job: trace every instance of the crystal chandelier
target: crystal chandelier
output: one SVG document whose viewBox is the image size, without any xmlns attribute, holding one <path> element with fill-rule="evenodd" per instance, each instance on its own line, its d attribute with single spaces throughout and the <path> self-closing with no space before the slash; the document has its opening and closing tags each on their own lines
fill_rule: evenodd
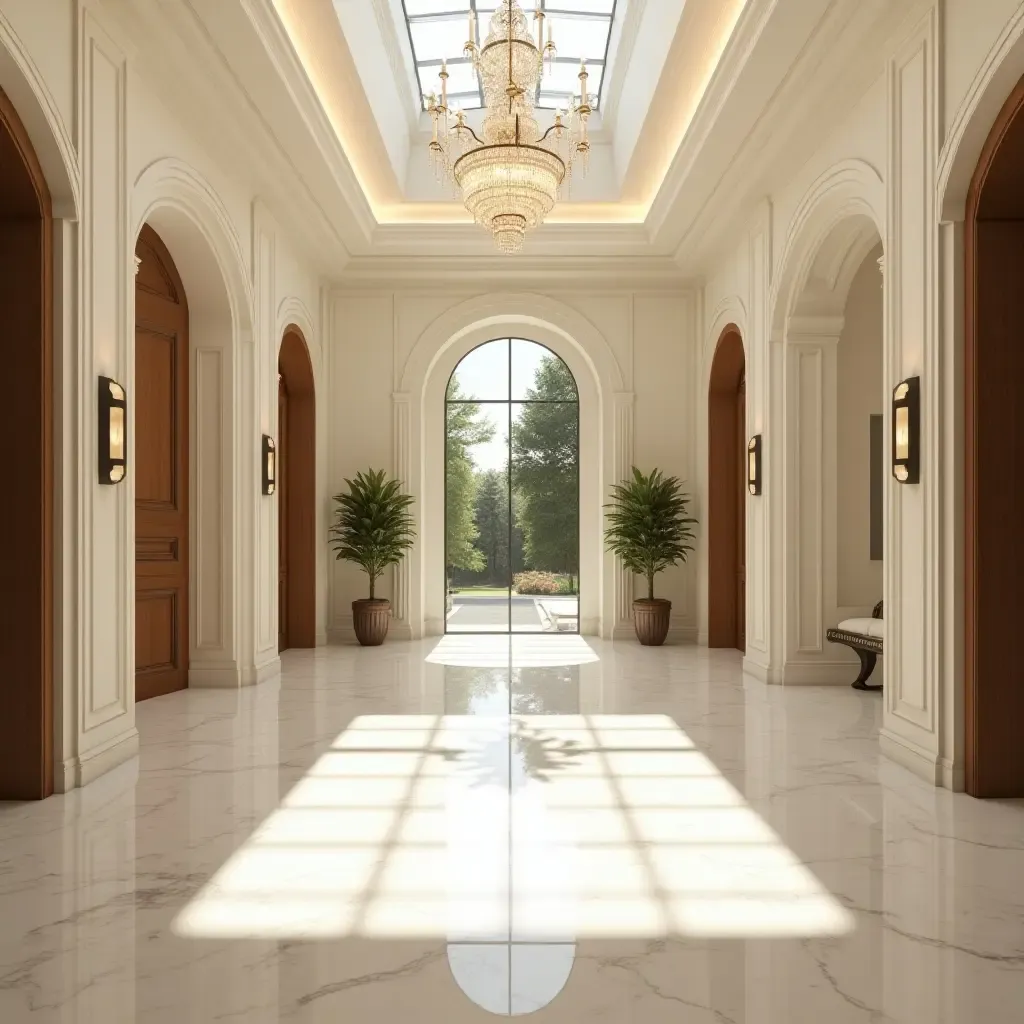
<svg viewBox="0 0 1024 1024">
<path fill-rule="evenodd" d="M 522 248 L 526 232 L 542 223 L 569 182 L 574 163 L 578 160 L 585 174 L 589 150 L 587 123 L 592 110 L 588 100 L 586 64 L 580 63 L 580 97 L 568 100 L 567 109 L 555 112 L 553 125 L 542 132 L 535 116 L 533 99 L 546 62 L 553 62 L 556 52 L 550 29 L 544 42 L 544 10 L 536 10 L 537 35 L 534 39 L 519 0 L 505 0 L 491 18 L 488 34 L 482 46 L 475 44 L 475 13 L 469 14 L 469 37 L 463 55 L 473 63 L 481 83 L 486 111 L 481 137 L 466 123 L 463 111 L 452 112 L 447 105 L 447 65 L 442 63 L 440 97 L 430 95 L 427 108 L 433 119 L 433 137 L 428 147 L 436 174 L 453 182 L 476 221 L 490 230 L 499 251 L 512 254 Z"/>
</svg>

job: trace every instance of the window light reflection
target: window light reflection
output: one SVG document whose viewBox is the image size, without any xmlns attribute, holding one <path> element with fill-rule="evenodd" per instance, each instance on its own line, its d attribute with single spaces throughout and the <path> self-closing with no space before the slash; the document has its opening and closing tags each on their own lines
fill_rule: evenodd
<svg viewBox="0 0 1024 1024">
<path fill-rule="evenodd" d="M 572 942 L 583 938 L 656 937 L 730 938 L 835 936 L 850 932 L 854 921 L 678 726 L 667 716 L 557 715 L 488 719 L 465 716 L 367 716 L 356 719 L 174 921 L 179 935 L 207 938 L 441 938 L 456 943 L 497 941 Z M 543 772 L 534 771 L 530 745 L 540 743 L 548 753 Z M 507 757 L 493 759 L 503 743 Z"/>
</svg>

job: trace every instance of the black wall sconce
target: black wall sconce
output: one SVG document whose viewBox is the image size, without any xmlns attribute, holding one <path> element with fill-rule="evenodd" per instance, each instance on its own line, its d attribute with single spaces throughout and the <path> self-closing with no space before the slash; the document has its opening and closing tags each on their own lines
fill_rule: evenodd
<svg viewBox="0 0 1024 1024">
<path fill-rule="evenodd" d="M 276 478 L 276 447 L 274 439 L 267 435 L 263 435 L 262 440 L 262 494 L 271 495 L 275 494 Z"/>
<path fill-rule="evenodd" d="M 747 482 L 748 490 L 751 495 L 760 495 L 762 491 L 762 435 L 758 434 L 749 439 L 747 453 Z"/>
<path fill-rule="evenodd" d="M 920 377 L 912 377 L 901 382 L 894 388 L 892 404 L 892 470 L 894 478 L 903 483 L 918 484 L 920 472 L 920 447 L 919 424 L 920 402 Z"/>
<path fill-rule="evenodd" d="M 111 485 L 122 481 L 126 474 L 127 448 L 126 423 L 127 419 L 126 403 L 126 393 L 120 383 L 101 375 L 98 379 L 98 468 L 100 484 Z"/>
</svg>

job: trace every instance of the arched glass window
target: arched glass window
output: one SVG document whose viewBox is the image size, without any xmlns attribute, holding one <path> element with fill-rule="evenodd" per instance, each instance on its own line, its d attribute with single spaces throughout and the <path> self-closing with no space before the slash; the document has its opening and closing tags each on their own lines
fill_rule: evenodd
<svg viewBox="0 0 1024 1024">
<path fill-rule="evenodd" d="M 503 338 L 482 344 L 462 358 L 449 380 L 445 404 L 445 545 L 446 631 L 456 633 L 508 633 L 579 632 L 579 402 L 575 379 L 566 364 L 545 346 L 524 339 Z"/>
</svg>

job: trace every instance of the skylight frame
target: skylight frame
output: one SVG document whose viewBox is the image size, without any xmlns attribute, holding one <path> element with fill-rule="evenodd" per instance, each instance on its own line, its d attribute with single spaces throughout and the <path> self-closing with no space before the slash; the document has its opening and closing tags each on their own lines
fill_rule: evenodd
<svg viewBox="0 0 1024 1024">
<path fill-rule="evenodd" d="M 466 20 L 471 10 L 476 15 L 478 40 L 486 24 L 481 18 L 489 18 L 489 14 L 480 15 L 479 7 L 498 6 L 502 0 L 461 0 L 465 7 L 455 6 L 460 0 L 453 0 L 453 9 L 418 15 L 409 15 L 405 0 L 401 0 L 413 62 L 416 85 L 421 94 L 421 109 L 426 111 L 428 90 L 424 89 L 420 71 L 434 67 L 439 73 L 442 59 L 419 60 L 412 30 L 414 24 Z M 586 56 L 587 68 L 601 68 L 601 80 L 595 95 L 589 100 L 593 109 L 600 110 L 612 33 L 619 0 L 611 0 L 611 12 L 567 10 L 558 6 L 560 0 L 539 0 L 540 8 L 546 15 L 571 21 L 575 20 L 606 24 L 603 55 L 599 58 Z M 477 87 L 475 91 L 448 92 L 449 106 L 454 109 L 472 110 L 484 108 L 484 98 L 479 76 L 473 71 Z M 461 50 L 445 59 L 450 69 L 472 63 L 463 57 Z M 543 78 L 538 83 L 534 104 L 538 109 L 553 110 L 558 106 L 541 104 Z M 578 65 L 579 57 L 558 57 L 554 61 L 561 65 Z M 519 0 L 528 16 L 532 13 L 533 5 L 527 0 Z M 555 38 L 556 47 L 560 41 Z"/>
</svg>

